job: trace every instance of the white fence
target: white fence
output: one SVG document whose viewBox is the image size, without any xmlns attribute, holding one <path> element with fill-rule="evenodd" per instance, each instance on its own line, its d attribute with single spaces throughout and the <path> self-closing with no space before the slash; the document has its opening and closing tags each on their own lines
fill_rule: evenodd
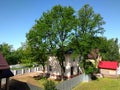
<svg viewBox="0 0 120 90">
<path fill-rule="evenodd" d="M 57 90 L 71 90 L 77 85 L 82 82 L 86 82 L 90 81 L 90 77 L 88 75 L 82 74 L 73 78 L 60 83 L 56 86 Z M 14 75 L 19 75 L 32 72 L 42 71 L 42 67 L 40 65 L 39 67 L 25 68 L 18 70 L 10 70 L 12 71 Z M 31 85 L 27 83 L 27 84 L 29 88 L 29 90 L 42 90 L 42 88 Z"/>
<path fill-rule="evenodd" d="M 27 68 L 23 68 L 18 70 L 10 70 L 12 71 L 14 75 L 21 75 L 27 73 L 33 72 L 42 71 L 42 67 L 40 66 L 38 67 Z"/>
</svg>

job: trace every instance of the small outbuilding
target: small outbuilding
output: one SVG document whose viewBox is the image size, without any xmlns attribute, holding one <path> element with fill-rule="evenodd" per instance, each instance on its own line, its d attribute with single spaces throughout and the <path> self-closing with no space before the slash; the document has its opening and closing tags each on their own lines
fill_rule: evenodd
<svg viewBox="0 0 120 90">
<path fill-rule="evenodd" d="M 100 61 L 98 65 L 98 67 L 100 71 L 100 72 L 103 76 L 104 77 L 117 77 L 118 75 L 117 74 L 118 62 L 116 61 Z"/>
<path fill-rule="evenodd" d="M 10 70 L 10 68 L 8 64 L 2 54 L 0 52 L 0 90 L 2 89 L 2 79 L 5 78 L 6 79 L 5 90 L 9 90 L 9 77 L 13 76 L 13 74 Z"/>
</svg>

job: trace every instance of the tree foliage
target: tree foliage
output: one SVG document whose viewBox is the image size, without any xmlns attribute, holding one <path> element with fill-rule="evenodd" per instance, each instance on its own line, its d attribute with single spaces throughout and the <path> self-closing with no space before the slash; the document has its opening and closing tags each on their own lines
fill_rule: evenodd
<svg viewBox="0 0 120 90">
<path fill-rule="evenodd" d="M 33 64 L 34 60 L 33 58 L 34 56 L 33 57 L 31 49 L 26 43 L 22 43 L 22 46 L 21 47 L 17 49 L 17 51 L 20 56 L 20 63 L 28 64 L 29 65 Z"/>
<path fill-rule="evenodd" d="M 54 81 L 50 80 L 47 80 L 44 85 L 44 90 L 57 90 L 56 86 Z"/>
<path fill-rule="evenodd" d="M 105 23 L 105 22 L 101 16 L 100 14 L 96 14 L 93 9 L 92 7 L 91 7 L 87 4 L 85 5 L 78 11 L 77 20 L 77 26 L 75 30 L 74 37 L 71 43 L 70 44 L 71 46 L 75 46 L 73 47 L 75 48 L 77 53 L 79 53 L 81 57 L 79 58 L 82 58 L 83 67 L 85 70 L 86 64 L 86 60 L 88 57 L 88 55 L 91 51 L 92 50 L 96 48 L 96 46 L 94 42 L 95 38 L 104 33 L 104 28 L 102 27 Z"/>
<path fill-rule="evenodd" d="M 30 47 L 31 51 L 31 57 L 32 55 L 34 60 L 35 60 L 43 66 L 43 71 L 45 71 L 45 64 L 47 60 L 47 56 L 48 58 L 47 53 L 48 53 L 47 50 L 47 41 L 46 41 L 44 36 L 43 38 L 44 32 L 43 33 L 41 28 L 40 30 L 37 26 L 38 25 L 34 26 L 34 29 L 33 27 L 27 35 L 26 34 L 27 40 L 27 42 Z"/>
<path fill-rule="evenodd" d="M 99 54 L 100 54 L 104 60 L 118 60 L 119 58 L 119 52 L 118 39 L 108 39 L 100 35 L 103 35 L 105 31 L 103 27 L 105 23 L 103 19 L 100 14 L 94 12 L 93 8 L 89 5 L 87 4 L 85 5 L 79 9 L 78 13 L 77 14 L 71 6 L 65 6 L 57 5 L 52 8 L 52 9 L 45 12 L 42 15 L 39 19 L 34 22 L 36 22 L 30 30 L 26 35 L 27 40 L 25 44 L 17 50 L 13 50 L 12 46 L 5 43 L 1 44 L 0 45 L 0 50 L 3 54 L 7 60 L 9 64 L 15 64 L 21 61 L 23 63 L 29 63 L 36 62 L 40 63 L 43 67 L 43 72 L 45 69 L 45 65 L 47 62 L 49 54 L 50 55 L 55 55 L 57 58 L 61 67 L 62 76 L 63 74 L 64 76 L 64 67 L 65 55 L 64 55 L 66 50 L 71 48 L 73 49 L 75 54 L 79 54 L 80 56 L 80 62 L 84 69 L 86 69 L 86 67 L 89 67 L 90 72 L 93 71 L 94 67 L 90 64 L 91 65 L 87 65 L 86 59 L 88 58 L 88 54 L 92 55 L 94 59 L 96 59 L 98 55 L 95 54 Z M 99 50 L 99 52 L 95 53 L 94 50 Z"/>
<path fill-rule="evenodd" d="M 2 43 L 1 45 L 0 43 L 0 51 L 3 55 L 9 64 L 17 64 L 19 61 L 19 56 L 17 51 L 13 50 L 13 49 L 12 45 L 10 45 L 6 43 Z"/>
<path fill-rule="evenodd" d="M 74 15 L 75 12 L 73 8 L 69 6 L 70 7 L 63 7 L 59 5 L 52 8 L 54 9 L 50 10 L 52 11 L 52 15 L 54 15 L 51 17 L 55 19 L 52 21 L 52 24 L 54 28 L 51 27 L 54 32 L 55 32 L 54 35 L 56 35 L 51 37 L 53 37 L 53 41 L 55 44 L 55 52 L 56 50 L 55 54 L 57 57 L 59 61 L 59 63 L 61 67 L 62 77 L 64 74 L 64 65 L 65 57 L 64 55 L 66 50 L 66 46 L 68 46 L 68 43 L 71 41 L 72 31 L 74 28 L 76 24 L 74 23 L 76 23 L 76 19 Z"/>
<path fill-rule="evenodd" d="M 87 4 L 83 6 L 78 12 L 78 31 L 77 32 L 79 36 L 87 36 L 85 35 L 90 36 L 94 36 L 92 37 L 97 36 L 99 35 L 97 34 L 103 34 L 104 32 L 104 28 L 101 26 L 105 24 L 104 20 L 103 19 L 100 14 L 96 14 L 93 9 L 92 7 L 91 7 Z"/>
<path fill-rule="evenodd" d="M 104 37 L 99 37 L 99 39 L 98 37 L 96 41 L 98 42 L 96 42 L 97 46 L 98 47 L 103 60 L 108 60 L 115 61 L 119 61 L 119 50 L 118 39 L 117 38 L 115 39 L 111 38 L 113 39 L 108 39 Z"/>
<path fill-rule="evenodd" d="M 54 55 L 52 54 L 56 55 L 59 61 L 59 63 L 62 69 L 62 73 L 63 71 L 63 63 L 65 59 L 64 54 L 65 50 L 65 46 L 67 46 L 70 41 L 70 37 L 72 33 L 71 32 L 73 28 L 75 23 L 75 19 L 74 12 L 73 8 L 69 6 L 70 7 L 63 7 L 60 5 L 55 5 L 50 11 L 44 12 L 42 16 L 41 16 L 39 20 L 36 20 L 36 23 L 27 35 L 27 41 L 30 46 L 32 49 L 36 57 L 36 60 L 39 60 L 40 64 L 42 64 L 44 67 L 46 60 L 47 62 L 48 57 L 47 56 L 51 54 Z"/>
<path fill-rule="evenodd" d="M 92 50 L 99 49 L 99 51 L 103 57 L 104 58 L 108 57 L 112 58 L 108 60 L 114 60 L 112 59 L 118 58 L 118 53 L 117 48 L 118 49 L 117 41 L 112 40 L 104 41 L 104 39 L 100 38 L 100 35 L 104 35 L 103 34 L 105 31 L 103 27 L 103 26 L 105 23 L 105 22 L 101 16 L 100 14 L 95 13 L 92 7 L 87 4 L 86 4 L 79 10 L 77 14 L 75 14 L 75 12 L 73 8 L 69 6 L 68 7 L 64 7 L 60 5 L 57 5 L 55 6 L 50 10 L 46 12 L 44 12 L 42 16 L 37 20 L 36 19 L 36 23 L 29 32 L 26 36 L 27 38 L 27 43 L 30 48 L 32 53 L 31 54 L 34 58 L 35 60 L 39 61 L 39 63 L 43 65 L 43 68 L 45 65 L 49 55 L 55 55 L 57 58 L 61 67 L 62 76 L 64 74 L 63 69 L 64 69 L 64 65 L 65 57 L 64 55 L 66 50 L 72 47 L 78 55 L 79 53 L 81 57 L 80 58 L 83 64 L 83 68 L 85 69 L 86 65 L 86 59 L 88 58 L 88 54 L 91 53 Z M 109 55 L 113 54 L 113 53 L 117 52 L 117 54 L 114 55 L 115 57 L 110 57 Z M 116 48 L 115 49 L 111 51 L 111 46 Z M 109 51 L 109 54 L 103 52 L 105 51 L 103 50 L 107 51 L 105 50 Z M 107 46 L 104 45 L 108 44 L 107 45 Z"/>
</svg>

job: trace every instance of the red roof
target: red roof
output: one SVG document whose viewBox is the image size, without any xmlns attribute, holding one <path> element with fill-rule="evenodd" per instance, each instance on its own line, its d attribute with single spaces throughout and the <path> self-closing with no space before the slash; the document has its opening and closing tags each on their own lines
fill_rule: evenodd
<svg viewBox="0 0 120 90">
<path fill-rule="evenodd" d="M 0 52 L 0 70 L 7 69 L 9 69 L 9 66 L 2 54 Z"/>
<path fill-rule="evenodd" d="M 116 70 L 118 67 L 118 62 L 114 61 L 100 61 L 98 67 L 104 69 L 112 69 Z"/>
</svg>

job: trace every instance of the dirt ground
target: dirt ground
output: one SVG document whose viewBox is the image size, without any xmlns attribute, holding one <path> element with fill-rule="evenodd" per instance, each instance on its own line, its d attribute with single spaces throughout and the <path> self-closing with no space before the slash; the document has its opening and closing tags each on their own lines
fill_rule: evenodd
<svg viewBox="0 0 120 90">
<path fill-rule="evenodd" d="M 39 83 L 32 77 L 39 75 L 41 73 L 39 72 L 30 72 L 32 73 L 27 73 L 23 75 L 16 75 L 10 78 L 16 80 L 23 82 L 26 82 L 33 85 L 38 86 L 39 86 Z"/>
</svg>

